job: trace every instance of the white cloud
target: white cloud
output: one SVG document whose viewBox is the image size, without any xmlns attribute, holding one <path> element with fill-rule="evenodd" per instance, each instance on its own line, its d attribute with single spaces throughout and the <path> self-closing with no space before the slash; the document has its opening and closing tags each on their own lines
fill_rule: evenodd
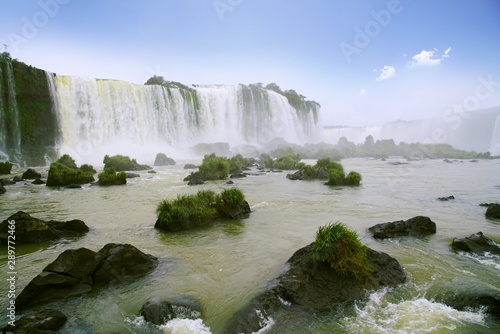
<svg viewBox="0 0 500 334">
<path fill-rule="evenodd" d="M 448 58 L 451 51 L 451 47 L 448 47 L 440 58 L 437 57 L 437 50 L 429 51 L 424 50 L 422 51 L 418 54 L 412 57 L 412 59 L 408 64 L 409 67 L 430 66 L 436 65 L 440 64 L 443 59 Z"/>
<path fill-rule="evenodd" d="M 359 93 L 359 96 L 364 96 L 367 92 L 363 87 Z"/>
<path fill-rule="evenodd" d="M 391 66 L 385 65 L 382 69 L 378 70 L 373 70 L 376 72 L 380 72 L 380 75 L 375 79 L 378 81 L 386 80 L 391 78 L 395 76 L 396 75 L 396 71 L 394 67 L 395 66 Z"/>
</svg>

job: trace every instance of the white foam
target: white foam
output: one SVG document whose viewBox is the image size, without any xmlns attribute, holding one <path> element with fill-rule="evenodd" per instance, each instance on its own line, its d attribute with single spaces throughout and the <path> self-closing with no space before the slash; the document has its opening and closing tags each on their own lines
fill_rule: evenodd
<svg viewBox="0 0 500 334">
<path fill-rule="evenodd" d="M 182 319 L 176 318 L 169 321 L 165 324 L 159 327 L 164 333 L 169 334 L 212 334 L 210 328 L 204 325 L 202 319 L 197 319 L 193 320 L 189 319 Z"/>
<path fill-rule="evenodd" d="M 488 252 L 487 252 L 483 255 L 479 255 L 467 252 L 459 252 L 459 254 L 466 257 L 474 260 L 480 263 L 480 264 L 500 270 L 500 257 L 499 255 L 495 255 Z"/>
<path fill-rule="evenodd" d="M 424 298 L 418 298 L 410 300 L 406 300 L 396 303 L 388 302 L 385 297 L 387 290 L 382 290 L 372 294 L 367 304 L 361 307 L 356 307 L 356 317 L 346 317 L 341 320 L 343 324 L 349 332 L 362 333 L 382 333 L 387 334 L 398 333 L 410 333 L 414 334 L 427 333 L 433 333 L 440 330 L 455 330 L 462 325 L 471 323 L 480 325 L 484 324 L 485 317 L 482 312 L 473 312 L 459 311 L 448 306 L 440 303 L 430 301 Z"/>
</svg>

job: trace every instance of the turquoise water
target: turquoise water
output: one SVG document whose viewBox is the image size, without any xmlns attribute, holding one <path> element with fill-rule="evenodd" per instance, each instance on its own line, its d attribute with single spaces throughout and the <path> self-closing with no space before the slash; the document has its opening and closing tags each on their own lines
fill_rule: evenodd
<svg viewBox="0 0 500 334">
<path fill-rule="evenodd" d="M 59 220 L 82 219 L 92 230 L 82 238 L 38 245 L 17 245 L 18 292 L 49 263 L 66 249 L 84 247 L 97 251 L 108 242 L 129 243 L 161 260 L 158 268 L 151 274 L 134 282 L 105 289 L 63 302 L 46 305 L 61 310 L 71 317 L 65 331 L 71 333 L 218 333 L 231 316 L 278 276 L 288 258 L 298 249 L 313 241 L 317 227 L 339 220 L 358 232 L 365 244 L 396 258 L 408 273 L 408 283 L 393 289 L 385 289 L 373 292 L 367 301 L 326 314 L 307 316 L 299 322 L 271 319 L 265 333 L 496 333 L 500 330 L 500 321 L 479 310 L 458 311 L 433 300 L 442 293 L 464 289 L 500 291 L 500 258 L 469 256 L 452 252 L 449 247 L 453 238 L 466 236 L 481 231 L 490 238 L 500 242 L 500 222 L 486 219 L 480 203 L 500 201 L 500 160 L 450 163 L 439 160 L 413 161 L 403 165 L 368 159 L 347 159 L 342 161 L 346 171 L 355 170 L 363 175 L 362 185 L 358 187 L 329 187 L 318 181 L 291 181 L 285 178 L 286 173 L 268 173 L 235 180 L 235 185 L 242 189 L 252 209 L 250 217 L 236 222 L 224 221 L 196 230 L 177 233 L 160 232 L 154 229 L 156 205 L 162 200 L 202 189 L 221 190 L 228 186 L 223 181 L 192 187 L 181 180 L 190 172 L 182 168 L 185 162 L 197 163 L 201 161 L 178 161 L 176 166 L 156 167 L 156 174 L 141 172 L 141 178 L 129 179 L 127 186 L 107 187 L 86 186 L 82 189 L 53 189 L 21 183 L 6 187 L 8 192 L 0 197 L 0 220 L 4 219 L 21 209 L 38 218 Z M 159 327 L 145 324 L 139 316 L 140 307 L 150 298 L 170 298 L 181 294 L 191 296 L 200 301 L 204 307 L 203 322 L 180 320 Z M 437 234 L 427 238 L 377 241 L 367 232 L 367 228 L 379 223 L 407 219 L 417 215 L 429 216 L 437 225 Z M 7 273 L 7 250 L 0 251 L 0 271 Z M 442 203 L 437 197 L 453 195 L 457 199 Z M 8 286 L 0 283 L 0 295 L 7 296 Z M 6 314 L 0 314 L 1 323 L 6 323 Z M 7 301 L 2 297 L 2 310 Z"/>
</svg>

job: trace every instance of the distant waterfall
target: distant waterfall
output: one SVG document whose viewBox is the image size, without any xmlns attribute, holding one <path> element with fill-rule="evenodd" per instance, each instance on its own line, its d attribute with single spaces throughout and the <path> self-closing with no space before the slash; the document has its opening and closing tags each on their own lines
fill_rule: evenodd
<svg viewBox="0 0 500 334">
<path fill-rule="evenodd" d="M 88 79 L 79 77 L 55 76 L 61 137 L 60 142 L 61 150 L 74 155 L 82 157 L 117 153 L 133 155 L 137 153 L 155 153 L 168 147 L 185 148 L 204 142 L 228 142 L 232 146 L 243 144 L 259 145 L 279 136 L 289 142 L 313 142 L 317 140 L 319 126 L 314 117 L 314 112 L 299 111 L 292 107 L 285 96 L 269 90 L 241 85 L 217 85 L 197 86 L 193 88 L 170 88 L 157 85 L 142 86 L 121 81 Z"/>
<path fill-rule="evenodd" d="M 496 119 L 494 129 L 492 136 L 491 146 L 490 151 L 491 154 L 495 156 L 500 156 L 500 114 Z"/>
</svg>

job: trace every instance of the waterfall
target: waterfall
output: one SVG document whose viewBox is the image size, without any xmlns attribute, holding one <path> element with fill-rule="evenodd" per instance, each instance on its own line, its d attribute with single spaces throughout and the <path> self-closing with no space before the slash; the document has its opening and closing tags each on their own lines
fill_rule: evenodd
<svg viewBox="0 0 500 334">
<path fill-rule="evenodd" d="M 5 121 L 6 116 L 4 110 L 3 92 L 2 88 L 3 82 L 3 72 L 1 64 L 0 65 L 0 161 L 4 160 L 8 160 L 7 150 L 6 139 L 7 141 L 6 119 Z"/>
<path fill-rule="evenodd" d="M 5 142 L 6 148 L 11 148 L 10 150 L 18 159 L 21 155 L 21 138 L 19 124 L 19 112 L 17 104 L 17 100 L 15 84 L 13 70 L 11 62 L 6 62 L 7 88 L 7 109 L 4 113 L 4 122 L 7 126 L 6 130 L 9 130 L 9 134 L 5 130 Z"/>
<path fill-rule="evenodd" d="M 45 75 L 47 79 L 47 82 L 49 93 L 51 104 L 51 112 L 54 116 L 57 124 L 59 128 L 58 129 L 56 133 L 56 135 L 55 142 L 59 142 L 60 130 L 60 122 L 59 115 L 60 117 L 58 99 L 56 87 L 55 80 L 54 81 L 55 74 L 47 71 L 45 71 Z"/>
<path fill-rule="evenodd" d="M 318 125 L 314 115 L 318 110 L 300 111 L 291 106 L 285 96 L 269 90 L 241 85 L 207 85 L 192 87 L 176 88 L 153 85 L 142 86 L 121 81 L 92 79 L 64 76 L 55 76 L 55 84 L 58 104 L 57 109 L 60 126 L 60 151 L 71 154 L 84 160 L 91 156 L 97 156 L 101 159 L 106 154 L 126 154 L 134 156 L 147 153 L 150 159 L 155 154 L 168 148 L 184 149 L 203 142 L 228 142 L 232 146 L 243 144 L 260 145 L 276 137 L 281 137 L 287 141 L 299 143 L 317 141 Z"/>
<path fill-rule="evenodd" d="M 496 119 L 494 129 L 492 135 L 492 139 L 490 147 L 490 153 L 495 156 L 500 156 L 500 113 Z"/>
</svg>

